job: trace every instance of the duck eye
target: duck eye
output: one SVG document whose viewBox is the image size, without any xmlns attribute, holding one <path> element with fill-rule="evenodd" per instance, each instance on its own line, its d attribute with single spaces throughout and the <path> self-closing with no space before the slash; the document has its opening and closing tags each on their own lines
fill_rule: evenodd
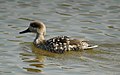
<svg viewBox="0 0 120 75">
<path fill-rule="evenodd" d="M 31 24 L 32 27 L 37 28 L 38 26 L 34 24 Z"/>
<path fill-rule="evenodd" d="M 33 23 L 32 27 L 36 27 Z"/>
</svg>

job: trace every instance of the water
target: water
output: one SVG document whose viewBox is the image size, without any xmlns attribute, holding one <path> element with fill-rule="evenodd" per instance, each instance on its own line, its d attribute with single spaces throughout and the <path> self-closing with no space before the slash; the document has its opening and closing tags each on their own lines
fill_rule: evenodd
<svg viewBox="0 0 120 75">
<path fill-rule="evenodd" d="M 88 75 L 120 75 L 120 0 L 0 0 L 0 75 L 55 75 Z M 93 50 L 91 50 L 80 52 L 81 51 L 73 52 L 68 52 L 64 54 L 56 54 L 40 50 L 35 47 L 32 43 L 33 40 L 35 36 L 34 34 L 22 34 L 24 35 L 17 34 L 21 31 L 27 28 L 29 24 L 32 20 L 40 20 L 44 22 L 46 24 L 47 28 L 47 32 L 46 39 L 50 38 L 54 36 L 63 35 L 67 35 L 76 38 L 84 38 L 89 40 L 94 44 L 98 44 L 99 46 L 100 47 Z"/>
</svg>

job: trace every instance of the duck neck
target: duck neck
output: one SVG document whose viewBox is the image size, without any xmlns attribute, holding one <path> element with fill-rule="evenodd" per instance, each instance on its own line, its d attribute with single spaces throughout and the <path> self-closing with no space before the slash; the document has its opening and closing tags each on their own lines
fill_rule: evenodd
<svg viewBox="0 0 120 75">
<path fill-rule="evenodd" d="M 34 41 L 35 46 L 36 45 L 44 43 L 45 40 L 44 35 L 45 34 L 40 34 L 38 32 Z"/>
</svg>

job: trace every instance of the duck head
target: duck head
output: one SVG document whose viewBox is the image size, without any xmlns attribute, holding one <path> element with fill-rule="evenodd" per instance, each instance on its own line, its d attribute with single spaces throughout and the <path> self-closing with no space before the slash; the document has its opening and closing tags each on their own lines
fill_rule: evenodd
<svg viewBox="0 0 120 75">
<path fill-rule="evenodd" d="M 46 33 L 46 25 L 45 27 L 44 23 L 36 21 L 32 22 L 31 22 L 29 26 L 26 30 L 19 32 L 19 34 L 27 33 L 31 32 L 36 33 L 40 35 L 45 35 Z"/>
</svg>

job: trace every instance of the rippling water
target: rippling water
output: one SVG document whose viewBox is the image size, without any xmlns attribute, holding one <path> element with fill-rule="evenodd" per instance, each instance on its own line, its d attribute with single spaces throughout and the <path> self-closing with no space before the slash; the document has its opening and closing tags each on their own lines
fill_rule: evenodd
<svg viewBox="0 0 120 75">
<path fill-rule="evenodd" d="M 77 75 L 120 75 L 120 0 L 0 0 L 0 75 L 34 75 L 32 74 L 38 75 L 42 74 L 43 75 Z M 91 50 L 80 52 L 81 51 L 73 52 L 68 52 L 64 54 L 56 54 L 37 49 L 32 43 L 33 40 L 35 36 L 34 34 L 29 34 L 19 35 L 18 33 L 22 30 L 26 29 L 26 28 L 32 20 L 40 20 L 44 22 L 46 24 L 47 28 L 47 34 L 46 39 L 50 38 L 54 36 L 63 35 L 67 35 L 76 38 L 84 38 L 89 40 L 94 44 L 98 44 L 100 47 L 93 50 Z"/>
</svg>

